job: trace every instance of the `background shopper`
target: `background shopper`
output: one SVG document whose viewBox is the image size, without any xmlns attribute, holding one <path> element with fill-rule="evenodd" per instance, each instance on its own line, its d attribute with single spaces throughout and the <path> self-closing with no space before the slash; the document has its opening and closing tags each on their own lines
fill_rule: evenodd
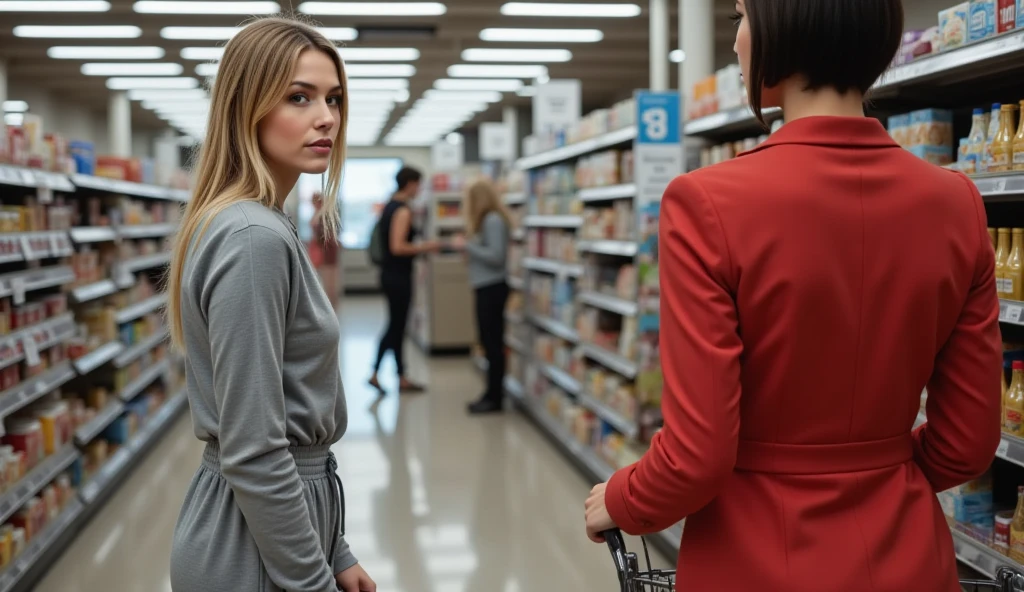
<svg viewBox="0 0 1024 592">
<path fill-rule="evenodd" d="M 425 387 L 410 380 L 406 375 L 403 350 L 404 338 L 413 295 L 413 261 L 416 256 L 425 253 L 437 252 L 441 245 L 436 241 L 414 242 L 418 234 L 412 223 L 412 214 L 409 204 L 418 194 L 423 173 L 411 167 L 403 167 L 396 175 L 397 191 L 385 206 L 381 216 L 381 229 L 383 233 L 384 257 L 381 267 L 380 284 L 387 301 L 388 321 L 379 343 L 378 353 L 369 384 L 383 393 L 378 374 L 384 356 L 389 350 L 393 352 L 399 378 L 399 391 L 403 393 L 423 392 Z"/>
<path fill-rule="evenodd" d="M 736 159 L 679 177 L 665 191 L 660 217 L 661 340 L 664 426 L 643 458 L 595 488 L 587 504 L 587 526 L 592 538 L 615 524 L 633 534 L 657 532 L 687 517 L 676 584 L 679 590 L 743 590 L 859 592 L 959 591 L 952 538 L 935 493 L 975 478 L 988 469 L 999 440 L 1001 350 L 993 250 L 986 229 L 986 211 L 975 185 L 964 176 L 929 164 L 895 143 L 878 120 L 864 117 L 864 94 L 890 64 L 902 38 L 903 12 L 899 0 L 740 0 L 735 48 L 755 113 L 771 106 L 782 106 L 787 123 L 759 147 Z M 926 385 L 928 423 L 912 431 Z"/>
<path fill-rule="evenodd" d="M 194 477 L 175 529 L 171 562 L 171 584 L 175 592 L 226 590 L 313 592 L 372 592 L 377 587 L 356 561 L 344 538 L 344 503 L 331 448 L 342 436 L 347 424 L 347 409 L 339 371 L 339 322 L 293 225 L 280 208 L 302 173 L 328 175 L 324 226 L 333 232 L 337 225 L 335 198 L 345 157 L 347 102 L 344 68 L 335 46 L 312 27 L 288 19 L 271 18 L 250 23 L 228 42 L 212 91 L 210 122 L 196 174 L 197 186 L 187 206 L 171 264 L 168 310 L 173 341 L 187 354 L 188 398 L 197 437 L 207 442 L 201 466 Z"/>
<path fill-rule="evenodd" d="M 505 309 L 509 294 L 507 282 L 507 260 L 510 226 L 508 214 L 502 207 L 499 196 L 492 182 L 480 179 L 471 185 L 465 197 L 464 211 L 466 212 L 468 240 L 458 240 L 454 246 L 466 250 L 469 268 L 469 280 L 475 291 L 475 303 L 479 340 L 484 349 L 488 365 L 486 390 L 480 398 L 468 406 L 470 413 L 490 413 L 502 410 L 506 361 L 504 341 L 505 329 Z"/>
<path fill-rule="evenodd" d="M 328 230 L 328 225 L 324 223 L 323 202 L 323 196 L 319 192 L 314 194 L 313 201 L 316 212 L 311 224 L 312 236 L 310 243 L 310 258 L 317 270 L 324 290 L 333 305 L 336 310 L 340 300 L 338 259 L 340 246 L 337 235 Z"/>
</svg>

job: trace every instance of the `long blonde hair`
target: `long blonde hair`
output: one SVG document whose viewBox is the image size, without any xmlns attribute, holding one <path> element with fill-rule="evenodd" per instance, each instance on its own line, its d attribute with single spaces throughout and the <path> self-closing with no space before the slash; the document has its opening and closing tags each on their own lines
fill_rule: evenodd
<svg viewBox="0 0 1024 592">
<path fill-rule="evenodd" d="M 262 155 L 258 140 L 258 124 L 279 102 L 290 84 L 290 77 L 302 53 L 307 50 L 319 51 L 331 58 L 337 68 L 342 87 L 341 124 L 336 132 L 335 147 L 330 156 L 323 195 L 322 222 L 329 235 L 335 235 L 339 224 L 337 198 L 344 161 L 349 99 L 344 66 L 336 47 L 312 26 L 291 18 L 272 17 L 258 19 L 247 25 L 227 43 L 211 93 L 209 120 L 205 140 L 199 154 L 195 190 L 187 205 L 174 243 L 167 285 L 168 295 L 167 313 L 172 341 L 179 349 L 184 349 L 184 340 L 181 316 L 181 290 L 185 260 L 191 244 L 196 243 L 215 216 L 235 203 L 250 201 L 272 208 L 277 205 L 278 197 L 274 178 Z"/>
<path fill-rule="evenodd" d="M 472 236 L 479 232 L 485 216 L 491 212 L 497 212 L 505 222 L 508 228 L 510 224 L 510 219 L 507 211 L 502 203 L 494 185 L 489 179 L 479 179 L 471 184 L 465 194 L 464 207 L 467 225 L 467 235 Z"/>
</svg>

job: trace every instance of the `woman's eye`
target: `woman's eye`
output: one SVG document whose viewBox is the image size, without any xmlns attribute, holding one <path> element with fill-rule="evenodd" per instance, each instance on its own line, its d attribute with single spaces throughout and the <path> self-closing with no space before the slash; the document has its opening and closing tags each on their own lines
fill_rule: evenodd
<svg viewBox="0 0 1024 592">
<path fill-rule="evenodd" d="M 330 106 L 340 106 L 342 103 L 342 98 L 339 96 L 332 96 L 328 97 L 327 101 Z"/>
<path fill-rule="evenodd" d="M 290 97 L 290 101 L 296 104 L 302 104 L 308 102 L 308 98 L 304 95 L 300 94 L 297 94 Z"/>
<path fill-rule="evenodd" d="M 739 26 L 743 18 L 743 15 L 737 11 L 737 12 L 730 16 L 730 20 L 732 20 L 734 24 L 734 26 Z"/>
</svg>

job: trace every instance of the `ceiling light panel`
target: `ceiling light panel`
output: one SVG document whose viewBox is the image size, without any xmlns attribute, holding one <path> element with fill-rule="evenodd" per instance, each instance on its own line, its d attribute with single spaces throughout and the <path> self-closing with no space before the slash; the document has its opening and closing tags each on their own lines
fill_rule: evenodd
<svg viewBox="0 0 1024 592">
<path fill-rule="evenodd" d="M 348 81 L 347 87 L 350 91 L 355 90 L 398 90 L 407 89 L 409 84 L 408 80 L 404 78 L 356 78 Z"/>
<path fill-rule="evenodd" d="M 514 92 L 523 86 L 522 82 L 516 79 L 456 79 L 448 78 L 435 80 L 435 88 L 443 90 L 486 90 L 502 92 Z"/>
<path fill-rule="evenodd" d="M 92 0 L 5 0 L 0 2 L 0 12 L 61 12 L 65 13 L 74 12 L 107 12 L 112 7 L 108 1 Z"/>
<path fill-rule="evenodd" d="M 135 26 L 118 26 L 114 25 L 96 26 L 48 26 L 23 25 L 14 27 L 13 32 L 14 36 L 26 38 L 77 38 L 81 39 L 94 38 L 102 39 L 123 38 L 137 38 L 141 36 L 142 32 L 140 28 Z"/>
<path fill-rule="evenodd" d="M 218 70 L 219 64 L 215 63 L 206 63 L 197 65 L 195 69 L 195 73 L 199 76 L 206 77 L 211 77 L 216 76 Z"/>
<path fill-rule="evenodd" d="M 223 56 L 225 49 L 224 47 L 186 47 L 181 50 L 180 55 L 182 59 L 204 61 L 220 60 Z"/>
<path fill-rule="evenodd" d="M 229 40 L 241 30 L 241 27 L 188 27 L 173 26 L 161 28 L 160 35 L 164 39 L 185 40 Z"/>
<path fill-rule="evenodd" d="M 420 53 L 418 49 L 412 48 L 339 48 L 339 53 L 343 59 L 348 62 L 353 61 L 414 61 L 420 58 Z"/>
<path fill-rule="evenodd" d="M 183 73 L 183 68 L 180 64 L 170 63 L 107 63 L 101 62 L 99 63 L 86 63 L 81 66 L 81 74 L 88 76 L 177 76 Z"/>
<path fill-rule="evenodd" d="M 685 58 L 685 54 L 682 49 L 676 49 L 671 51 L 669 57 L 670 61 L 674 63 L 681 63 Z"/>
<path fill-rule="evenodd" d="M 503 49 L 481 48 L 473 48 L 462 51 L 462 59 L 469 62 L 510 62 L 533 63 L 554 63 L 569 62 L 572 58 L 572 52 L 566 49 Z"/>
<path fill-rule="evenodd" d="M 74 59 L 83 60 L 130 59 L 134 60 L 161 59 L 166 55 L 163 48 L 152 46 L 55 46 L 48 49 L 47 56 L 53 59 Z"/>
<path fill-rule="evenodd" d="M 5 100 L 2 104 L 2 108 L 5 113 L 22 113 L 29 110 L 29 106 L 26 101 L 18 100 Z"/>
<path fill-rule="evenodd" d="M 492 103 L 502 101 L 502 93 L 494 91 L 447 91 L 436 89 L 429 89 L 424 92 L 424 98 L 434 101 L 474 101 Z"/>
<path fill-rule="evenodd" d="M 495 42 L 528 42 L 587 43 L 600 42 L 603 38 L 603 33 L 596 29 L 544 29 L 522 28 L 488 28 L 482 30 L 480 34 L 481 40 Z"/>
<path fill-rule="evenodd" d="M 351 41 L 356 39 L 358 35 L 356 29 L 344 27 L 321 27 L 317 29 L 328 39 L 334 41 Z"/>
<path fill-rule="evenodd" d="M 198 82 L 195 78 L 185 77 L 116 77 L 114 78 L 109 78 L 106 83 L 107 88 L 114 90 L 151 89 L 193 89 L 198 87 Z"/>
<path fill-rule="evenodd" d="M 135 12 L 149 14 L 196 14 L 255 15 L 275 14 L 281 11 L 278 2 L 268 1 L 200 1 L 196 0 L 182 1 L 154 0 L 140 0 L 135 2 L 133 8 Z"/>
<path fill-rule="evenodd" d="M 509 2 L 502 5 L 500 10 L 502 14 L 509 16 L 562 17 L 578 18 L 585 15 L 587 17 L 627 18 L 639 16 L 641 12 L 640 5 L 629 3 L 608 4 L 588 3 Z"/>
<path fill-rule="evenodd" d="M 408 64 L 363 64 L 346 64 L 345 71 L 348 77 L 370 77 L 374 78 L 387 77 L 410 77 L 416 74 L 416 68 Z"/>
<path fill-rule="evenodd" d="M 547 67 L 540 65 L 496 65 L 458 64 L 449 67 L 447 71 L 449 76 L 457 78 L 534 78 L 548 75 Z"/>
<path fill-rule="evenodd" d="M 312 2 L 302 2 L 298 9 L 301 13 L 315 15 L 366 16 L 394 16 L 398 17 L 419 16 L 434 16 L 446 14 L 447 8 L 443 3 L 437 2 Z"/>
<path fill-rule="evenodd" d="M 129 91 L 129 99 L 137 101 L 194 101 L 206 99 L 207 95 L 204 90 L 196 88 L 189 90 L 133 90 Z"/>
</svg>

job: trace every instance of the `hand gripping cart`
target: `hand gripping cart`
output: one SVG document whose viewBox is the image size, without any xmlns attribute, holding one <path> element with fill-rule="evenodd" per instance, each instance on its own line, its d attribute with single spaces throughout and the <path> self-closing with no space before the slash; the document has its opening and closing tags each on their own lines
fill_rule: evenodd
<svg viewBox="0 0 1024 592">
<path fill-rule="evenodd" d="M 637 555 L 627 551 L 621 532 L 617 529 L 602 532 L 615 563 L 621 592 L 674 592 L 675 571 L 652 569 L 646 541 L 642 539 L 647 570 L 641 572 Z M 995 581 L 961 580 L 961 585 L 966 592 L 1024 592 L 1024 575 L 1009 568 L 1004 567 L 999 570 Z"/>
</svg>

